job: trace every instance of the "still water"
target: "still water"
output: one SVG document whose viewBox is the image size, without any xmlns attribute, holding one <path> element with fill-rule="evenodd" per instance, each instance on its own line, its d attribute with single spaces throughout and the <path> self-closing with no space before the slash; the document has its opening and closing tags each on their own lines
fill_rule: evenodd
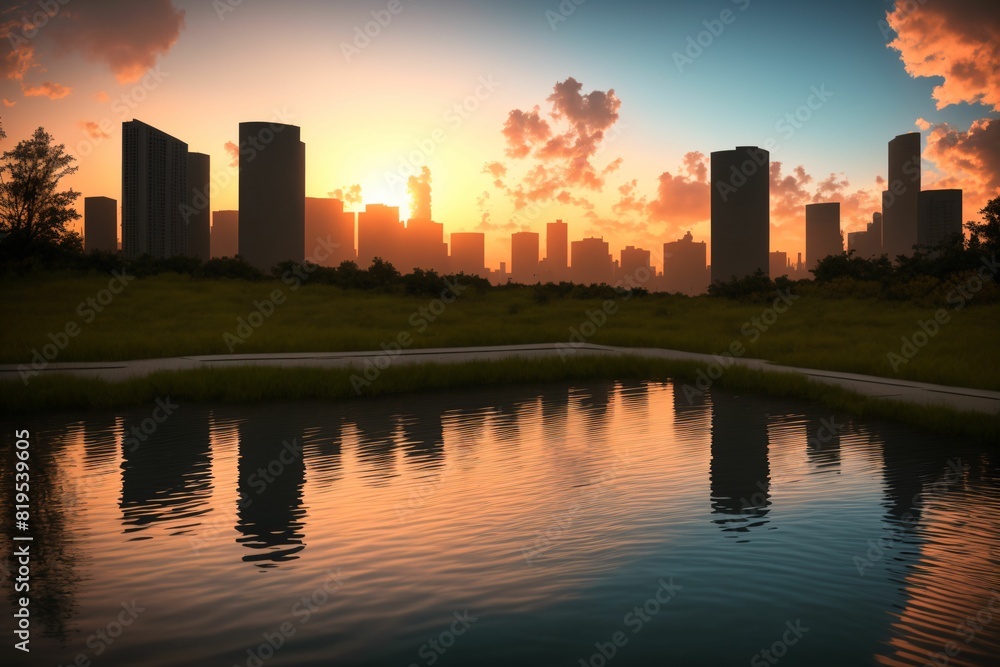
<svg viewBox="0 0 1000 667">
<path fill-rule="evenodd" d="M 810 404 L 715 392 L 689 398 L 673 383 L 605 383 L 492 389 L 339 404 L 303 403 L 238 408 L 164 404 L 120 412 L 48 415 L 5 421 L 0 439 L 0 496 L 3 500 L 2 661 L 4 665 L 418 665 L 925 665 L 997 665 L 1000 654 L 1000 459 L 997 448 L 927 435 L 898 425 L 854 420 Z M 31 430 L 31 654 L 13 651 L 12 508 L 14 429 Z"/>
</svg>

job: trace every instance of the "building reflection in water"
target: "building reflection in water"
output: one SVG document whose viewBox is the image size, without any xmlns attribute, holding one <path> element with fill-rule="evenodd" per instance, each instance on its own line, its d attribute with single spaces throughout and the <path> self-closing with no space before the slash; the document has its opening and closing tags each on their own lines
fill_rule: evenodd
<svg viewBox="0 0 1000 667">
<path fill-rule="evenodd" d="M 771 502 L 768 451 L 768 406 L 764 401 L 748 396 L 736 396 L 715 391 L 712 396 L 710 489 L 714 522 L 727 532 L 746 533 L 752 529 L 766 524 Z"/>
</svg>

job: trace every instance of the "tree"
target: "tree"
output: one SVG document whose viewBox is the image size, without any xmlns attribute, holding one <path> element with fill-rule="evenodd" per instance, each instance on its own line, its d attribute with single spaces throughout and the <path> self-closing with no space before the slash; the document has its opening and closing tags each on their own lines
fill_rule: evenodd
<svg viewBox="0 0 1000 667">
<path fill-rule="evenodd" d="M 983 217 L 984 223 L 968 222 L 965 227 L 971 232 L 969 248 L 975 251 L 981 250 L 985 252 L 995 253 L 1000 252 L 1000 196 L 989 201 L 980 213 Z"/>
<path fill-rule="evenodd" d="M 51 136 L 40 126 L 29 140 L 19 142 L 14 149 L 3 153 L 0 166 L 0 232 L 7 233 L 0 246 L 8 254 L 17 258 L 25 258 L 33 253 L 53 249 L 81 249 L 78 235 L 66 229 L 66 224 L 81 217 L 72 206 L 80 194 L 72 190 L 58 191 L 59 182 L 64 177 L 76 173 L 77 167 L 71 166 L 75 158 L 65 153 L 64 144 L 53 145 Z"/>
</svg>

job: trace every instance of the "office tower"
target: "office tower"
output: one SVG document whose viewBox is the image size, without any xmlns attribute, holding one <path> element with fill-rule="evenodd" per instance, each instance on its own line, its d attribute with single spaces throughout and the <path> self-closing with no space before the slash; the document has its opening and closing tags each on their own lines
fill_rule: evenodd
<svg viewBox="0 0 1000 667">
<path fill-rule="evenodd" d="M 539 234 L 532 232 L 518 232 L 511 235 L 511 279 L 517 283 L 532 284 L 539 281 Z"/>
<path fill-rule="evenodd" d="M 211 257 L 216 258 L 228 257 L 232 258 L 239 254 L 239 212 L 234 210 L 214 211 L 211 233 Z"/>
<path fill-rule="evenodd" d="M 305 243 L 305 144 L 300 141 L 300 127 L 264 122 L 245 122 L 239 124 L 240 153 L 239 192 L 239 252 L 247 262 L 265 272 L 269 272 L 275 264 L 288 260 L 303 262 Z"/>
<path fill-rule="evenodd" d="M 485 266 L 485 233 L 451 233 L 451 242 L 450 272 L 487 277 Z"/>
<path fill-rule="evenodd" d="M 840 202 L 811 204 L 806 206 L 806 263 L 809 270 L 816 268 L 820 260 L 832 255 L 839 255 L 843 253 L 843 242 L 840 226 Z"/>
<path fill-rule="evenodd" d="M 900 255 L 912 255 L 912 248 L 918 241 L 919 194 L 921 189 L 921 160 L 920 156 L 921 138 L 920 133 L 910 133 L 898 136 L 888 144 L 889 159 L 888 164 L 888 190 L 883 196 L 883 244 L 885 252 L 893 259 Z"/>
<path fill-rule="evenodd" d="M 211 223 L 210 219 L 211 205 L 210 197 L 211 183 L 210 155 L 188 152 L 188 173 L 187 200 L 183 215 L 187 229 L 188 244 L 186 255 L 206 261 L 211 257 Z"/>
<path fill-rule="evenodd" d="M 713 152 L 711 156 L 711 278 L 712 282 L 725 282 L 734 277 L 743 278 L 759 270 L 767 273 L 769 266 L 769 152 L 756 147 L 738 147 L 734 150 Z"/>
<path fill-rule="evenodd" d="M 601 238 L 591 238 L 571 242 L 571 273 L 572 281 L 578 284 L 612 284 L 614 280 L 614 264 L 609 249 L 609 244 Z"/>
<path fill-rule="evenodd" d="M 654 274 L 651 267 L 651 251 L 628 246 L 620 251 L 620 262 L 617 274 L 617 282 L 625 281 L 625 287 L 641 287 L 650 280 Z"/>
<path fill-rule="evenodd" d="M 403 247 L 406 260 L 403 267 L 397 267 L 404 273 L 409 273 L 415 268 L 443 273 L 447 271 L 447 245 L 444 241 L 444 233 L 443 224 L 434 222 L 427 218 L 410 218 L 404 230 L 404 242 Z"/>
<path fill-rule="evenodd" d="M 789 273 L 787 254 L 788 253 L 776 251 L 769 254 L 769 274 L 772 279 L 788 275 Z"/>
<path fill-rule="evenodd" d="M 853 232 L 848 234 L 848 251 L 854 251 L 854 255 L 859 258 L 866 259 L 878 258 L 882 253 L 882 214 L 875 212 L 873 216 L 873 220 L 864 231 Z"/>
<path fill-rule="evenodd" d="M 705 293 L 709 284 L 709 273 L 706 266 L 707 252 L 707 246 L 705 242 L 694 242 L 690 231 L 679 241 L 665 243 L 663 247 L 663 287 L 665 291 L 672 293 L 676 292 L 692 296 Z"/>
<path fill-rule="evenodd" d="M 344 204 L 341 200 L 328 198 L 316 198 L 306 197 L 305 202 L 305 242 L 304 251 L 306 260 L 312 263 L 329 267 L 336 267 L 345 261 L 355 261 L 355 214 L 344 210 Z"/>
<path fill-rule="evenodd" d="M 959 189 L 923 190 L 919 196 L 918 233 L 918 244 L 922 246 L 935 247 L 947 242 L 956 241 L 956 243 L 963 238 L 963 191 Z"/>
<path fill-rule="evenodd" d="M 568 280 L 569 274 L 568 254 L 569 250 L 568 235 L 568 225 L 561 220 L 551 223 L 547 223 L 546 230 L 546 279 L 553 282 L 559 282 Z"/>
<path fill-rule="evenodd" d="M 87 253 L 95 251 L 116 253 L 118 249 L 117 232 L 117 201 L 109 197 L 86 197 L 84 201 L 84 248 Z"/>
<path fill-rule="evenodd" d="M 188 198 L 188 144 L 138 120 L 123 122 L 122 172 L 122 249 L 125 257 L 131 259 L 144 255 L 163 258 L 186 254 L 188 247 L 187 227 L 183 214 Z"/>
<path fill-rule="evenodd" d="M 400 265 L 404 229 L 399 218 L 399 208 L 380 204 L 368 204 L 364 211 L 358 214 L 358 265 L 363 269 L 368 268 L 376 257 L 383 259 L 402 272 L 407 270 Z"/>
</svg>

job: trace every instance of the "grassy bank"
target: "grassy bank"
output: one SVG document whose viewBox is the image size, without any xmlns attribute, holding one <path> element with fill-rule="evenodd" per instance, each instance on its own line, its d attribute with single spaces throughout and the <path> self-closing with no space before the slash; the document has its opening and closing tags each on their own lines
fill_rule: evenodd
<svg viewBox="0 0 1000 667">
<path fill-rule="evenodd" d="M 35 410 L 108 409 L 151 404 L 158 398 L 169 397 L 178 402 L 233 403 L 319 399 L 342 401 L 384 395 L 510 384 L 602 380 L 694 381 L 700 366 L 692 362 L 595 356 L 569 359 L 565 362 L 555 359 L 516 359 L 448 365 L 391 366 L 359 396 L 350 383 L 351 370 L 295 369 L 251 367 L 159 373 L 119 383 L 76 377 L 48 375 L 37 378 L 27 387 L 12 381 L 0 382 L 0 412 L 21 413 Z M 932 408 L 866 397 L 843 389 L 815 383 L 800 375 L 771 373 L 735 367 L 728 370 L 715 385 L 730 391 L 751 392 L 775 397 L 803 399 L 820 402 L 830 408 L 862 418 L 890 419 L 935 432 L 996 442 L 1000 435 L 1000 416 L 960 412 L 944 408 Z"/>
<path fill-rule="evenodd" d="M 236 335 L 238 318 L 247 318 L 258 304 L 280 289 L 285 300 L 248 339 L 232 347 L 238 353 L 307 352 L 371 350 L 409 334 L 414 348 L 565 342 L 603 304 L 599 300 L 557 299 L 539 303 L 532 288 L 481 293 L 468 290 L 438 316 L 419 314 L 431 298 L 343 290 L 324 285 L 307 285 L 295 290 L 279 282 L 202 281 L 167 275 L 134 281 L 99 312 L 85 303 L 108 286 L 108 276 L 53 278 L 1 283 L 4 327 L 0 335 L 0 363 L 26 363 L 70 322 L 80 330 L 58 354 L 57 361 L 107 361 L 230 352 L 224 334 Z M 888 355 L 901 352 L 903 341 L 921 330 L 918 322 L 932 320 L 935 309 L 907 303 L 854 298 L 825 299 L 807 292 L 776 320 L 762 319 L 768 304 L 743 304 L 722 299 L 654 295 L 617 302 L 615 311 L 587 342 L 611 345 L 667 348 L 712 354 L 725 352 L 736 342 L 745 348 L 744 356 L 770 360 L 776 363 L 1000 391 L 1000 348 L 995 344 L 1000 305 L 975 305 L 948 312 L 949 320 L 910 361 L 894 369 Z"/>
</svg>

